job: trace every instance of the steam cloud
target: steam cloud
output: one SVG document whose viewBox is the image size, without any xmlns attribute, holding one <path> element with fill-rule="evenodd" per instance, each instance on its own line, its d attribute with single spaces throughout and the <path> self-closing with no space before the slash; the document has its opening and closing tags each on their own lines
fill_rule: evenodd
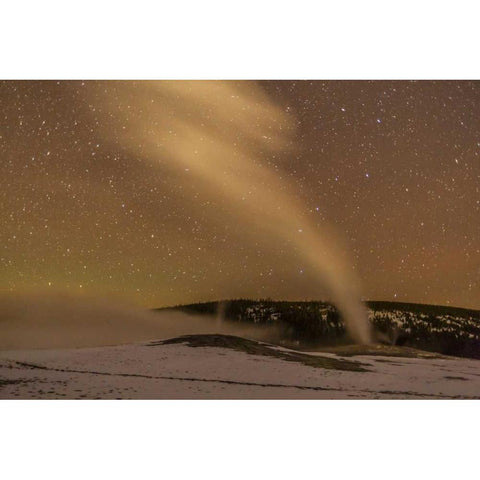
<svg viewBox="0 0 480 480">
<path fill-rule="evenodd" d="M 254 226 L 256 234 L 269 237 L 274 245 L 276 238 L 281 238 L 314 269 L 322 285 L 327 288 L 332 301 L 337 305 L 343 316 L 352 339 L 359 343 L 370 343 L 371 335 L 364 307 L 360 301 L 359 284 L 352 271 L 351 265 L 337 237 L 329 226 L 324 224 L 321 232 L 302 218 L 302 206 L 295 191 L 273 170 L 262 164 L 259 151 L 275 152 L 288 148 L 290 136 L 294 129 L 293 119 L 271 101 L 259 87 L 235 82 L 211 81 L 162 81 L 158 82 L 124 83 L 118 84 L 114 95 L 104 93 L 100 86 L 90 91 L 96 102 L 100 99 L 102 107 L 96 115 L 105 117 L 99 124 L 101 128 L 108 125 L 104 133 L 106 139 L 113 138 L 133 154 L 138 154 L 141 145 L 141 155 L 149 161 L 157 161 L 174 172 L 188 171 L 229 204 L 233 215 L 246 225 Z M 299 230 L 299 218 L 302 226 Z"/>
</svg>

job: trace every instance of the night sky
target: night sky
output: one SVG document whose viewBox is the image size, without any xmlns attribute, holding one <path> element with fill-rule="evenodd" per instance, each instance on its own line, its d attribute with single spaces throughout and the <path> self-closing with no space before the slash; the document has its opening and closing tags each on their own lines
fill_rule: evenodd
<svg viewBox="0 0 480 480">
<path fill-rule="evenodd" d="M 8 81 L 0 84 L 0 241 L 0 288 L 7 291 L 57 290 L 101 296 L 117 295 L 148 307 L 230 298 L 321 299 L 328 295 L 319 276 L 295 239 L 308 230 L 335 240 L 365 299 L 406 301 L 480 308 L 480 81 L 273 81 L 251 82 L 156 82 Z"/>
</svg>

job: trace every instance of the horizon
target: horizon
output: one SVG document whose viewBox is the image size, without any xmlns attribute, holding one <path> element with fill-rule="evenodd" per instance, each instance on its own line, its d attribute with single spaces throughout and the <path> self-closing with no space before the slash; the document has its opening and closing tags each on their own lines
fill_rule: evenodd
<svg viewBox="0 0 480 480">
<path fill-rule="evenodd" d="M 267 302 L 308 303 L 324 303 L 335 307 L 334 303 L 328 300 L 308 299 L 299 300 L 267 298 L 229 298 L 231 299 L 207 300 L 194 301 L 189 303 L 185 303 L 156 307 L 149 307 L 150 310 L 172 309 L 184 306 L 212 303 L 218 303 L 240 301 L 263 302 Z M 480 312 L 480 309 L 471 308 L 462 306 L 455 305 L 412 302 L 408 301 L 386 300 L 362 299 L 361 302 L 365 304 L 372 303 L 387 303 L 403 305 L 439 307 L 441 308 Z"/>
</svg>

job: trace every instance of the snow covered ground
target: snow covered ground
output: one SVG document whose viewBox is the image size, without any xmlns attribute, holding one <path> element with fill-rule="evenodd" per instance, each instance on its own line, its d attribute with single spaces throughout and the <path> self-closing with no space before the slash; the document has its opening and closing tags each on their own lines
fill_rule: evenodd
<svg viewBox="0 0 480 480">
<path fill-rule="evenodd" d="M 191 346 L 186 342 L 167 344 L 159 342 L 104 347 L 48 350 L 13 350 L 0 352 L 0 399 L 259 399 L 360 399 L 383 398 L 480 398 L 480 361 L 454 358 L 407 358 L 387 356 L 362 355 L 351 357 L 341 357 L 331 353 L 311 353 L 307 355 L 327 359 L 339 359 L 348 365 L 361 366 L 365 371 L 352 371 L 347 368 L 309 366 L 305 363 L 263 354 L 254 354 L 230 348 Z M 278 347 L 262 346 L 266 351 L 290 353 L 293 351 Z"/>
</svg>

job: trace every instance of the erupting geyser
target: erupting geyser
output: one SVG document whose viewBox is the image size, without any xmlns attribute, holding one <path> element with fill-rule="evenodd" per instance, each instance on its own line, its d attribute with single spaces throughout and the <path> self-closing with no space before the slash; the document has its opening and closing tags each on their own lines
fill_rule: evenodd
<svg viewBox="0 0 480 480">
<path fill-rule="evenodd" d="M 328 291 L 331 299 L 343 314 L 349 334 L 356 343 L 370 343 L 370 328 L 360 297 L 357 280 L 345 255 L 345 248 L 338 248 L 338 238 L 325 223 L 321 230 L 305 221 L 302 206 L 295 192 L 275 170 L 262 164 L 262 152 L 274 152 L 289 148 L 289 139 L 294 131 L 293 119 L 273 103 L 258 86 L 227 81 L 161 81 L 157 82 L 119 83 L 113 96 L 105 93 L 100 86 L 93 86 L 89 92 L 103 107 L 94 115 L 105 116 L 99 127 L 107 125 L 109 130 L 104 132 L 106 139 L 113 138 L 131 152 L 151 162 L 157 161 L 173 172 L 188 171 L 202 185 L 206 192 L 227 202 L 233 216 L 260 235 L 270 237 L 273 245 L 279 237 L 292 246 L 292 250 L 314 268 L 321 283 Z"/>
</svg>

